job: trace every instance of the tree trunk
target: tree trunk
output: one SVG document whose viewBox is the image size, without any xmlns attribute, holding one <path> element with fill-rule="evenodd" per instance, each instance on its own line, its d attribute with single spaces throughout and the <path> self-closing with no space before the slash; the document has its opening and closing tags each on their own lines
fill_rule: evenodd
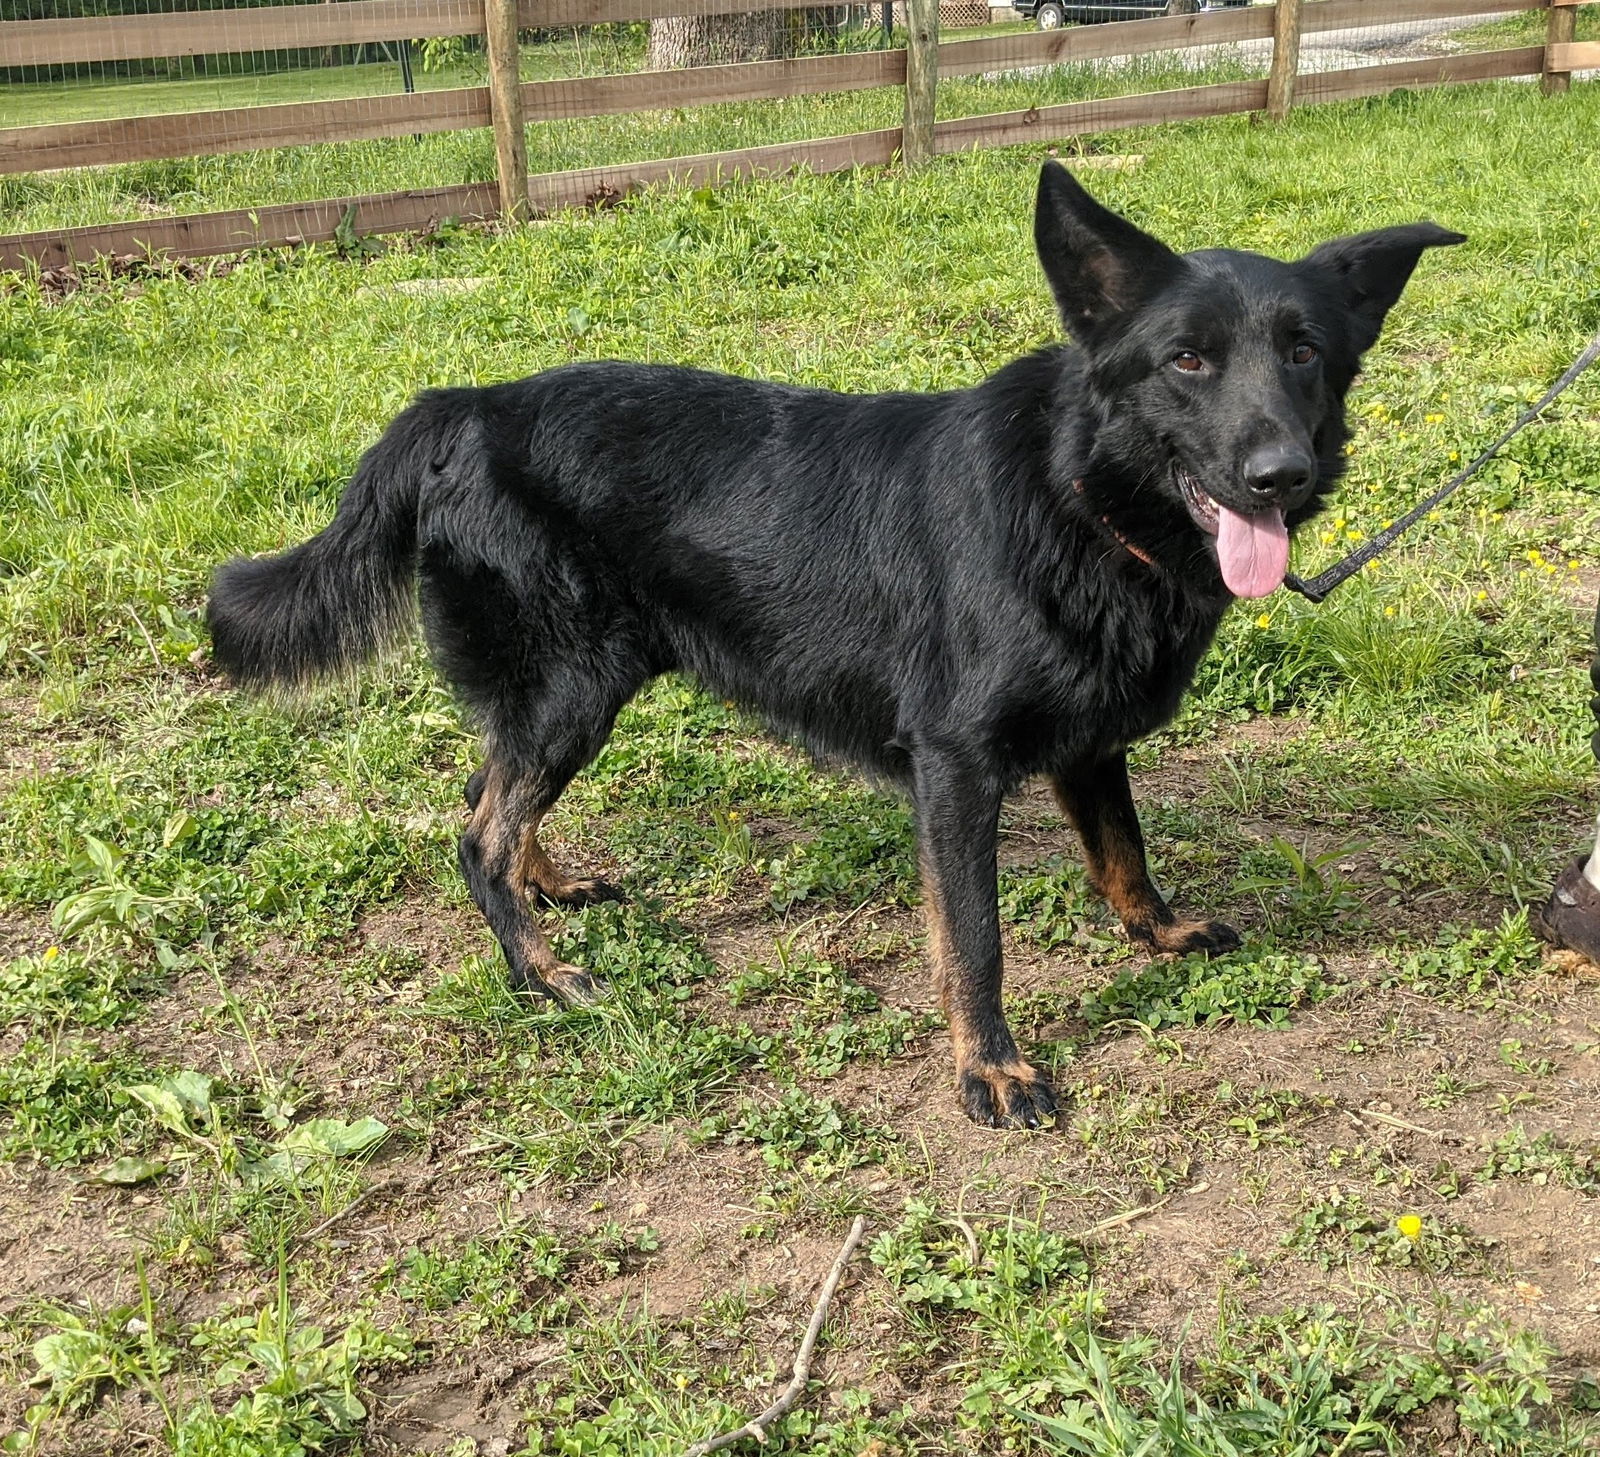
<svg viewBox="0 0 1600 1457">
<path fill-rule="evenodd" d="M 776 59 L 790 55 L 790 32 L 785 11 L 763 10 L 752 13 L 658 18 L 651 21 L 645 69 L 654 70 Z"/>
</svg>

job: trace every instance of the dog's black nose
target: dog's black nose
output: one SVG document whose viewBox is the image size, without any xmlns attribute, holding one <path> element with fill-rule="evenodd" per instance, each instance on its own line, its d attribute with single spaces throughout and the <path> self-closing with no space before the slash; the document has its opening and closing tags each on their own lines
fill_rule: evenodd
<svg viewBox="0 0 1600 1457">
<path fill-rule="evenodd" d="M 1297 446 L 1273 445 L 1256 449 L 1245 459 L 1243 471 L 1245 483 L 1253 496 L 1264 502 L 1284 501 L 1308 485 L 1313 477 L 1314 464 L 1309 455 Z"/>
</svg>

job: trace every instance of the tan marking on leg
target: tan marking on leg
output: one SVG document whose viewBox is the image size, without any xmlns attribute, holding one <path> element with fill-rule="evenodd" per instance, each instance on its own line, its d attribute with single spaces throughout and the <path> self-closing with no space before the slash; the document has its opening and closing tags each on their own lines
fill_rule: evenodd
<svg viewBox="0 0 1600 1457">
<path fill-rule="evenodd" d="M 529 893 L 540 891 L 553 897 L 571 889 L 572 881 L 552 861 L 538 840 L 538 831 L 544 817 L 542 812 L 524 828 L 518 859 L 518 875 L 525 890 Z"/>
<path fill-rule="evenodd" d="M 928 955 L 940 1001 L 947 1019 L 958 1086 L 970 1116 L 978 1117 L 961 1085 L 964 1079 L 978 1078 L 987 1088 L 989 1102 L 1000 1124 L 1036 1126 L 1039 1120 L 1053 1115 L 1056 1104 L 1047 1079 L 1018 1053 L 997 1061 L 983 1057 L 966 969 L 950 951 L 955 941 L 947 922 L 936 876 L 927 858 L 919 856 L 928 936 Z"/>
<path fill-rule="evenodd" d="M 951 1010 L 948 999 L 948 978 L 946 972 L 947 949 L 950 943 L 946 928 L 937 880 L 930 863 L 925 856 L 918 855 L 924 901 L 924 915 L 927 927 L 927 952 L 934 983 L 934 989 L 948 1018 Z"/>
<path fill-rule="evenodd" d="M 1091 885 L 1107 902 L 1127 927 L 1153 927 L 1173 921 L 1172 913 L 1149 878 L 1142 846 L 1131 841 L 1106 819 L 1086 817 L 1066 785 L 1057 779 L 1052 786 L 1059 808 L 1077 832 L 1083 846 L 1085 866 Z"/>
<path fill-rule="evenodd" d="M 530 876 L 529 865 L 553 868 L 539 846 L 535 835 L 542 815 L 518 823 L 513 819 L 518 799 L 499 767 L 491 765 L 477 806 L 470 818 L 469 831 L 478 841 L 487 874 L 508 884 L 519 896 L 527 893 Z M 523 964 L 533 969 L 553 994 L 570 1004 L 596 1001 L 605 991 L 604 983 L 582 969 L 561 961 L 527 908 L 523 907 L 507 933 L 511 943 L 508 948 Z"/>
<path fill-rule="evenodd" d="M 538 895 L 555 904 L 579 905 L 620 898 L 616 890 L 599 877 L 576 877 L 569 875 L 556 865 L 539 841 L 538 832 L 548 810 L 540 812 L 526 828 L 519 847 L 517 878 L 525 895 Z"/>
<path fill-rule="evenodd" d="M 1058 780 L 1053 782 L 1055 796 L 1063 814 L 1077 831 L 1083 844 L 1085 865 L 1091 885 L 1107 901 L 1133 939 L 1163 953 L 1183 953 L 1195 950 L 1227 950 L 1239 945 L 1237 933 L 1225 923 L 1201 920 L 1178 920 L 1150 878 L 1142 842 L 1129 835 L 1115 816 L 1084 816 L 1068 787 Z"/>
<path fill-rule="evenodd" d="M 501 803 L 505 787 L 501 771 L 492 763 L 487 766 L 483 788 L 477 804 L 468 817 L 468 831 L 477 839 L 486 859 L 498 865 L 506 852 L 508 836 Z"/>
</svg>

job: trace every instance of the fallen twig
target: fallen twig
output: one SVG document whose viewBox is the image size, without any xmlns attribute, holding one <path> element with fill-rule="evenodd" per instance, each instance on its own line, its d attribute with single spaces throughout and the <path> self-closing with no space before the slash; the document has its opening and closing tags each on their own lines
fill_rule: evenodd
<svg viewBox="0 0 1600 1457">
<path fill-rule="evenodd" d="M 960 1230 L 968 1246 L 970 1267 L 975 1272 L 980 1271 L 982 1264 L 982 1258 L 980 1246 L 976 1234 L 971 1225 L 965 1218 L 958 1214 L 951 1217 L 951 1223 Z"/>
<path fill-rule="evenodd" d="M 1067 1237 L 1071 1242 L 1081 1245 L 1087 1243 L 1102 1234 L 1155 1212 L 1171 1202 L 1169 1198 L 1150 1205 L 1131 1209 L 1101 1221 L 1085 1229 L 1069 1233 Z"/>
<path fill-rule="evenodd" d="M 1357 1117 L 1371 1119 L 1407 1131 L 1442 1141 L 1446 1136 L 1444 1132 L 1427 1128 L 1389 1114 L 1373 1109 L 1364 1107 L 1358 1110 Z"/>
<path fill-rule="evenodd" d="M 1168 1206 L 1175 1198 L 1206 1192 L 1210 1187 L 1209 1181 L 1200 1181 L 1154 1203 L 1126 1210 L 1086 1227 L 1065 1233 L 1063 1237 L 1074 1243 L 1082 1244 L 1093 1240 L 1103 1234 L 1152 1214 Z M 950 1217 L 950 1222 L 961 1229 L 968 1239 L 970 1246 L 976 1246 L 976 1237 L 968 1221 L 973 1218 L 1008 1222 L 1015 1217 L 1014 1212 L 971 1212 L 964 1218 L 958 1216 Z"/>
<path fill-rule="evenodd" d="M 829 1306 L 847 1266 L 865 1233 L 865 1218 L 858 1215 L 827 1276 L 795 1360 L 792 1379 L 782 1393 L 767 1409 L 740 1428 L 694 1444 L 686 1450 L 683 1457 L 702 1457 L 731 1446 L 747 1436 L 765 1444 L 769 1427 L 791 1410 L 804 1393 L 809 1380 L 812 1353 L 825 1321 Z"/>
<path fill-rule="evenodd" d="M 291 1249 L 307 1244 L 342 1221 L 373 1196 L 396 1187 L 404 1181 L 391 1177 L 370 1185 L 339 1210 L 305 1233 L 294 1238 L 290 1243 Z"/>
<path fill-rule="evenodd" d="M 835 940 L 848 924 L 869 909 L 882 910 L 886 908 L 883 902 L 870 897 L 842 917 L 831 921 L 819 933 L 816 938 L 818 945 L 825 949 Z"/>
</svg>

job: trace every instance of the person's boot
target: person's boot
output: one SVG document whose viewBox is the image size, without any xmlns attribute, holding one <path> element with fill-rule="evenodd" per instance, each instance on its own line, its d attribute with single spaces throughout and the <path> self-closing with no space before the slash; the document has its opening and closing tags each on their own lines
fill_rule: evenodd
<svg viewBox="0 0 1600 1457">
<path fill-rule="evenodd" d="M 1534 920 L 1534 928 L 1543 938 L 1557 946 L 1575 951 L 1600 965 L 1600 890 L 1584 875 L 1588 860 L 1580 855 L 1561 873 L 1542 912 Z"/>
</svg>

